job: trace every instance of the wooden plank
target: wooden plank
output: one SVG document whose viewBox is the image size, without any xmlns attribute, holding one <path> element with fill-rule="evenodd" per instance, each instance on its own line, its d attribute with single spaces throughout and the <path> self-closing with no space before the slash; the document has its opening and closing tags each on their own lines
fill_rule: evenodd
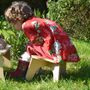
<svg viewBox="0 0 90 90">
<path fill-rule="evenodd" d="M 61 62 L 57 64 L 53 62 L 55 61 L 48 59 L 44 58 L 34 55 L 32 55 L 31 58 L 30 62 L 26 75 L 26 80 L 31 80 L 34 76 L 37 71 L 37 69 L 38 71 L 40 67 L 48 66 L 48 67 L 52 68 L 53 76 L 53 80 L 54 82 L 59 80 L 60 75 L 65 73 L 66 71 L 66 62 Z"/>
<path fill-rule="evenodd" d="M 29 80 L 30 80 L 34 77 L 35 73 L 40 69 L 38 68 L 45 66 L 46 65 L 46 61 L 39 59 L 33 57 L 30 62 L 26 75 L 26 79 Z"/>
<path fill-rule="evenodd" d="M 55 63 L 54 60 L 49 59 L 40 57 L 41 56 L 32 55 L 31 57 L 32 59 L 43 60 L 51 63 Z"/>
<path fill-rule="evenodd" d="M 10 55 L 10 45 L 8 45 L 7 44 L 6 49 L 2 50 L 0 50 L 0 62 L 3 62 L 3 65 L 2 66 L 6 68 L 11 68 Z"/>
<path fill-rule="evenodd" d="M 0 80 L 6 81 L 5 80 L 3 71 L 3 67 L 0 67 Z"/>
<path fill-rule="evenodd" d="M 3 66 L 3 67 L 7 68 L 11 68 L 11 63 L 9 59 L 3 56 L 3 61 L 4 59 Z"/>
</svg>

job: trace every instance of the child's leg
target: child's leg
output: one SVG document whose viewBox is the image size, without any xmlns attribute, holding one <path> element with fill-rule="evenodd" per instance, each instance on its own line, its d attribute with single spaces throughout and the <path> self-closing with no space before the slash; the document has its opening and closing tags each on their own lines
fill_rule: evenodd
<svg viewBox="0 0 90 90">
<path fill-rule="evenodd" d="M 29 64 L 30 56 L 26 51 L 24 54 L 22 54 L 20 59 L 19 60 L 17 68 L 15 71 L 10 73 L 10 77 L 24 77 L 25 75 Z"/>
</svg>

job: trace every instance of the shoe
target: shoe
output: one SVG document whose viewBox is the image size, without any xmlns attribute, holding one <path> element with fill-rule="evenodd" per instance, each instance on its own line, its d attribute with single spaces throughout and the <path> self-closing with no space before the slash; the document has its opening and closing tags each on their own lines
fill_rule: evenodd
<svg viewBox="0 0 90 90">
<path fill-rule="evenodd" d="M 9 74 L 10 77 L 13 78 L 21 77 L 25 77 L 27 69 L 28 69 L 29 62 L 24 61 L 20 60 L 19 60 L 18 64 L 17 69 Z"/>
</svg>

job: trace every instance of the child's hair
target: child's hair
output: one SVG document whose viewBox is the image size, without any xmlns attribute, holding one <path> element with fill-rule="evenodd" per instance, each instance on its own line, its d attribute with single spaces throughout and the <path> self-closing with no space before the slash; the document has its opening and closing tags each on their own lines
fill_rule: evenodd
<svg viewBox="0 0 90 90">
<path fill-rule="evenodd" d="M 14 1 L 16 2 L 12 2 L 12 4 L 9 8 L 5 10 L 5 17 L 8 21 L 13 23 L 17 21 L 18 20 L 23 21 L 23 22 L 28 19 L 28 18 L 33 16 L 34 15 L 32 10 L 30 6 L 25 2 L 21 1 Z"/>
</svg>

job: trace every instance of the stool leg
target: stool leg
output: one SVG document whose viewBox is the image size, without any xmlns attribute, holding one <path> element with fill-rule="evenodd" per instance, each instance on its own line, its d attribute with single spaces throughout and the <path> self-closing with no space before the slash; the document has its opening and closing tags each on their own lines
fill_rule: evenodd
<svg viewBox="0 0 90 90">
<path fill-rule="evenodd" d="M 35 73 L 39 70 L 40 67 L 44 66 L 45 62 L 42 60 L 34 59 L 30 61 L 30 64 L 27 71 L 26 76 L 26 80 L 30 80 L 34 77 Z"/>
<path fill-rule="evenodd" d="M 66 62 L 60 62 L 60 64 L 55 64 L 53 67 L 53 72 L 52 70 L 53 74 L 53 80 L 54 82 L 58 81 L 61 75 L 66 75 Z"/>
<path fill-rule="evenodd" d="M 3 71 L 3 67 L 0 67 L 0 80 L 4 80 L 3 81 L 5 80 Z"/>
<path fill-rule="evenodd" d="M 55 82 L 59 80 L 59 75 L 60 77 L 59 73 L 60 74 L 59 70 L 60 72 L 60 68 L 59 64 L 55 65 L 54 65 L 53 69 L 52 73 L 53 71 L 53 81 Z"/>
</svg>

